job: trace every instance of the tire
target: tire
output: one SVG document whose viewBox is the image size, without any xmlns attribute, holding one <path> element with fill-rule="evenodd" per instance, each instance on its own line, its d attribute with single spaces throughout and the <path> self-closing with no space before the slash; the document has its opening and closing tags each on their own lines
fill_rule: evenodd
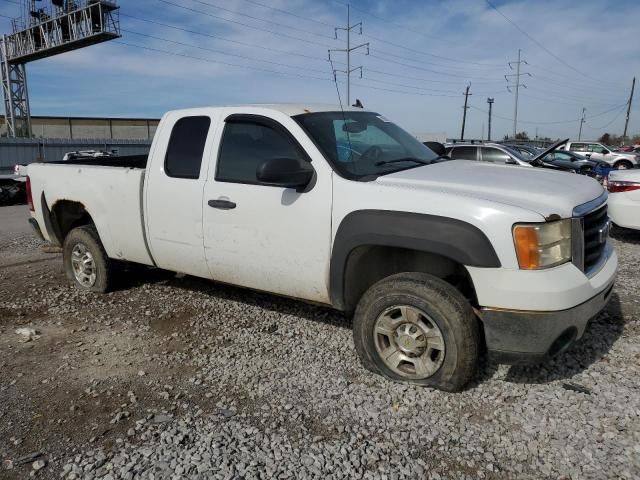
<svg viewBox="0 0 640 480">
<path fill-rule="evenodd" d="M 619 170 L 632 169 L 633 165 L 630 161 L 626 160 L 620 160 L 615 163 L 613 167 L 615 168 L 613 169 Z"/>
<path fill-rule="evenodd" d="M 79 289 L 98 293 L 104 293 L 108 291 L 112 283 L 113 277 L 113 263 L 106 254 L 95 227 L 91 226 L 76 227 L 68 233 L 63 244 L 63 260 L 65 273 L 68 279 Z"/>
<path fill-rule="evenodd" d="M 475 375 L 480 351 L 480 331 L 478 322 L 469 303 L 458 290 L 436 277 L 421 273 L 399 273 L 381 280 L 368 289 L 358 303 L 353 320 L 353 333 L 356 350 L 364 367 L 371 371 L 396 381 L 421 385 L 452 392 L 461 390 Z M 395 347 L 396 352 L 389 355 L 389 361 L 384 361 L 382 351 L 387 355 Z M 394 365 L 400 358 L 400 363 L 394 367 L 389 364 Z"/>
</svg>

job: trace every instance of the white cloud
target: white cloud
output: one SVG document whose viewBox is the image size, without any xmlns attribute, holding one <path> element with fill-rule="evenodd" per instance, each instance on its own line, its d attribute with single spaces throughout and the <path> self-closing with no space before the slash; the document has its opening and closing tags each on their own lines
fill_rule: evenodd
<svg viewBox="0 0 640 480">
<path fill-rule="evenodd" d="M 458 136 L 462 115 L 463 89 L 470 80 L 472 87 L 471 105 L 485 110 L 487 96 L 495 97 L 494 137 L 511 131 L 511 122 L 498 117 L 513 117 L 513 97 L 506 91 L 503 74 L 510 73 L 505 62 L 515 59 L 519 47 L 530 65 L 525 68 L 535 76 L 524 79 L 528 86 L 521 99 L 519 129 L 534 134 L 537 125 L 525 122 L 553 122 L 579 118 L 582 106 L 587 106 L 586 135 L 598 136 L 603 132 L 588 129 L 615 120 L 608 129 L 619 133 L 624 117 L 617 111 L 591 119 L 595 115 L 627 100 L 632 75 L 639 71 L 640 61 L 637 38 L 640 3 L 633 1 L 607 1 L 551 0 L 498 2 L 501 11 L 566 62 L 588 76 L 581 75 L 544 52 L 480 0 L 450 0 L 443 2 L 355 1 L 351 21 L 364 23 L 364 37 L 355 36 L 354 42 L 370 41 L 372 56 L 354 54 L 352 65 L 364 65 L 364 80 L 354 79 L 352 99 L 361 98 L 367 107 L 378 110 L 412 131 L 444 131 L 451 136 Z M 292 77 L 143 50 L 110 42 L 29 65 L 32 111 L 37 114 L 88 115 L 159 115 L 165 110 L 192 105 L 279 101 L 336 102 L 335 87 L 331 82 Z M 155 0 L 133 2 L 121 2 L 123 14 L 143 17 L 247 44 L 252 47 L 137 21 L 123 15 L 122 28 L 254 59 L 249 60 L 124 33 L 123 42 L 235 64 L 308 76 L 330 78 L 330 67 L 326 61 L 327 47 L 344 48 L 343 40 L 334 41 L 331 27 L 297 18 L 244 1 L 202 0 L 242 13 L 307 30 L 308 34 L 226 12 L 188 0 L 170 1 L 258 28 L 254 29 L 174 7 Z M 258 0 L 263 3 L 332 25 L 344 25 L 346 9 L 333 0 Z M 578 122 L 554 125 L 538 125 L 540 135 L 576 136 Z M 479 137 L 487 115 L 471 108 L 467 122 L 467 136 Z M 415 92 L 424 95 L 408 95 L 359 87 L 357 83 L 374 87 Z M 635 108 L 631 131 L 640 131 L 639 112 Z M 258 29 L 272 30 L 290 37 L 274 35 Z M 447 91 L 446 97 L 425 95 Z M 363 9 L 386 21 L 362 14 Z M 501 67 L 485 67 L 465 62 L 496 65 Z M 374 39 L 381 39 L 407 48 L 400 48 Z M 0 13 L 7 14 L 10 10 L 3 4 Z M 284 63 L 291 67 L 277 66 L 266 62 Z M 321 44 L 306 43 L 293 37 Z"/>
</svg>

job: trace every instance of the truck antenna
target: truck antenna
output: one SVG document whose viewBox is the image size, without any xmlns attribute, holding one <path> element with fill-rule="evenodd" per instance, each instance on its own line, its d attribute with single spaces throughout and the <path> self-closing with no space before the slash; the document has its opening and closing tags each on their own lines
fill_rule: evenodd
<svg viewBox="0 0 640 480">
<path fill-rule="evenodd" d="M 336 71 L 333 64 L 331 57 L 331 52 L 329 49 L 329 57 L 328 59 L 330 63 L 331 69 L 339 103 L 343 119 L 343 127 L 346 126 L 346 117 L 342 102 L 338 84 Z M 353 152 L 351 143 L 349 130 L 345 129 L 345 134 L 346 132 L 347 139 L 349 146 L 349 155 L 351 156 Z"/>
</svg>

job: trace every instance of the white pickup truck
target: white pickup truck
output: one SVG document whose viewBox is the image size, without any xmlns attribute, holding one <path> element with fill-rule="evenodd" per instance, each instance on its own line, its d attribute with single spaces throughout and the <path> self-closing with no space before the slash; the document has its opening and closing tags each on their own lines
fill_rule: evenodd
<svg viewBox="0 0 640 480">
<path fill-rule="evenodd" d="M 600 143 L 594 142 L 585 142 L 580 141 L 576 142 L 568 142 L 561 147 L 561 149 L 577 153 L 586 157 L 589 159 L 605 161 L 615 169 L 631 169 L 640 167 L 640 155 L 633 152 L 621 152 L 613 151 Z"/>
<path fill-rule="evenodd" d="M 612 292 L 618 259 L 608 239 L 607 194 L 595 180 L 573 174 L 468 161 L 444 161 L 409 134 L 379 114 L 355 108 L 309 105 L 264 105 L 181 110 L 164 114 L 148 157 L 110 158 L 29 165 L 28 172 L 33 227 L 49 242 L 63 246 L 64 268 L 71 282 L 86 290 L 106 292 L 118 262 L 134 262 L 326 305 L 353 315 L 354 344 L 364 366 L 389 378 L 452 391 L 461 389 L 472 377 L 483 349 L 502 363 L 538 362 L 564 351 L 582 335 L 589 320 L 603 309 Z"/>
</svg>

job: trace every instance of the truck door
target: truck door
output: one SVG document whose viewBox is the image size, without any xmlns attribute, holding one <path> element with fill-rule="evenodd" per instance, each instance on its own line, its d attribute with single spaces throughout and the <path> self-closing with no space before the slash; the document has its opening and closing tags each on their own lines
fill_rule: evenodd
<svg viewBox="0 0 640 480">
<path fill-rule="evenodd" d="M 149 247 L 157 265 L 162 268 L 208 278 L 209 273 L 204 254 L 202 218 L 202 197 L 209 161 L 203 162 L 203 158 L 210 158 L 213 140 L 210 132 L 213 128 L 212 118 L 207 115 L 181 116 L 176 113 L 169 113 L 161 123 L 161 130 L 156 133 L 158 141 L 149 157 L 150 166 L 147 172 L 145 208 Z"/>
<path fill-rule="evenodd" d="M 265 115 L 229 115 L 220 134 L 217 165 L 214 173 L 210 170 L 203 197 L 205 253 L 212 277 L 219 281 L 329 304 L 328 281 L 331 235 L 331 209 L 332 189 L 330 168 L 299 126 L 289 117 L 274 119 Z M 316 176 L 308 190 L 300 194 L 294 189 L 265 185 L 257 180 L 256 171 L 259 165 L 270 158 L 293 158 L 311 162 Z"/>
</svg>

